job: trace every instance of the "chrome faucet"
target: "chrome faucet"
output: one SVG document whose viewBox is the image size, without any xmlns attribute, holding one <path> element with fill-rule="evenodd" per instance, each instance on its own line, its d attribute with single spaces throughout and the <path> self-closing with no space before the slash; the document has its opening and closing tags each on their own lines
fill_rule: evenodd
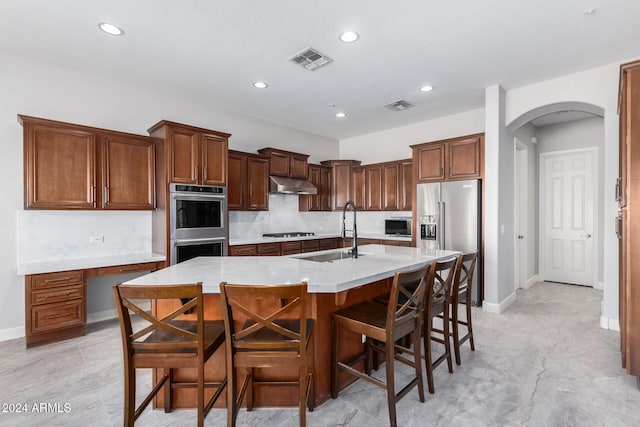
<svg viewBox="0 0 640 427">
<path fill-rule="evenodd" d="M 347 231 L 352 231 L 353 235 L 352 240 L 352 248 L 349 252 L 353 258 L 358 258 L 357 228 L 356 219 L 356 208 L 355 204 L 351 201 L 347 201 L 344 206 L 342 216 L 342 239 L 345 240 Z M 353 211 L 353 223 L 352 230 L 346 230 L 346 211 L 350 205 Z"/>
</svg>

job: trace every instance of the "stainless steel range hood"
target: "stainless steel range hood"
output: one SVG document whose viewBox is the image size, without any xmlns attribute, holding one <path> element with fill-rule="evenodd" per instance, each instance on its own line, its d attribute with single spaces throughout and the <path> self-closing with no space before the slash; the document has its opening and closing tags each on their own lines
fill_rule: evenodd
<svg viewBox="0 0 640 427">
<path fill-rule="evenodd" d="M 297 194 L 304 194 L 317 195 L 317 188 L 308 180 L 274 176 L 270 176 L 270 193 Z"/>
</svg>

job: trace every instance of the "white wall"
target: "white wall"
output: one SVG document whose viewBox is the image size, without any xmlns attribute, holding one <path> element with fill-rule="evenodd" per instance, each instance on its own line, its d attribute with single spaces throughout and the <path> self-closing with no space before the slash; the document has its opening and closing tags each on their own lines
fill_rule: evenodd
<svg viewBox="0 0 640 427">
<path fill-rule="evenodd" d="M 363 164 L 405 159 L 413 157 L 410 145 L 456 137 L 476 133 L 484 132 L 484 109 L 477 109 L 461 113 L 409 125 L 340 140 L 340 159 L 348 159 L 361 160 Z"/>
<path fill-rule="evenodd" d="M 618 250 L 614 227 L 614 220 L 617 208 L 614 196 L 614 186 L 618 171 L 618 125 L 617 104 L 619 69 L 620 62 L 515 89 L 506 92 L 506 107 L 505 116 L 507 125 L 528 112 L 542 106 L 570 101 L 588 103 L 604 109 L 603 185 L 601 196 L 603 203 L 603 226 L 602 233 L 604 248 L 603 264 L 604 300 L 601 324 L 616 329 L 618 320 Z"/>
<path fill-rule="evenodd" d="M 17 121 L 17 113 L 86 125 L 147 135 L 146 130 L 160 120 L 165 119 L 231 133 L 230 148 L 253 152 L 259 148 L 272 146 L 309 153 L 311 162 L 339 157 L 339 146 L 337 141 L 267 122 L 219 110 L 177 95 L 147 88 L 134 87 L 101 77 L 0 51 L 0 142 L 3 154 L 0 158 L 0 177 L 5 186 L 0 211 L 0 236 L 4 237 L 0 250 L 0 339 L 24 335 L 24 278 L 17 275 L 17 212 L 23 208 L 23 153 L 22 130 Z"/>
<path fill-rule="evenodd" d="M 597 180 L 599 199 L 602 200 L 602 190 L 605 186 L 604 179 L 604 120 L 598 117 L 545 126 L 536 128 L 536 136 L 538 140 L 538 154 L 549 152 L 585 148 L 598 148 L 598 159 L 597 163 L 598 173 Z M 598 219 L 597 228 L 593 234 L 599 237 L 597 250 L 598 262 L 598 281 L 603 283 L 604 271 L 604 239 L 602 239 L 602 232 L 604 225 L 604 203 L 598 203 Z"/>
</svg>

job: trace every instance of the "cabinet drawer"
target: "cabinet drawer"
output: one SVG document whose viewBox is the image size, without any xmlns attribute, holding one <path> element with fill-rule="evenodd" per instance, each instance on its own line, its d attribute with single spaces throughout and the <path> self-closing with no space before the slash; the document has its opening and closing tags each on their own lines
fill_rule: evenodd
<svg viewBox="0 0 640 427">
<path fill-rule="evenodd" d="M 290 241 L 286 242 L 282 242 L 281 246 L 282 248 L 282 253 L 285 254 L 292 254 L 301 252 L 301 242 L 299 241 Z"/>
<path fill-rule="evenodd" d="M 42 305 L 31 308 L 31 329 L 32 333 L 38 333 L 50 331 L 78 325 L 83 325 L 85 322 L 84 304 L 82 299 L 78 299 L 72 301 L 59 303 Z"/>
<path fill-rule="evenodd" d="M 84 297 L 84 291 L 85 287 L 83 283 L 77 285 L 62 287 L 57 287 L 53 289 L 33 291 L 31 294 L 31 304 L 35 305 L 65 301 Z"/>
<path fill-rule="evenodd" d="M 231 246 L 230 249 L 230 255 L 233 256 L 253 256 L 257 255 L 257 250 L 256 245 L 239 245 L 237 246 Z"/>
<path fill-rule="evenodd" d="M 323 239 L 319 241 L 319 246 L 320 250 L 323 250 L 334 249 L 337 247 L 336 244 L 336 239 Z"/>
<path fill-rule="evenodd" d="M 318 240 L 304 240 L 300 243 L 302 243 L 302 249 L 303 251 L 314 250 L 319 250 L 319 244 Z"/>
<path fill-rule="evenodd" d="M 157 269 L 157 265 L 156 262 L 151 262 L 147 263 L 133 264 L 107 267 L 100 267 L 98 270 L 98 276 L 103 276 L 123 274 L 139 272 L 153 271 Z"/>
<path fill-rule="evenodd" d="M 265 244 L 261 244 L 257 245 L 257 251 L 258 255 L 260 255 L 279 256 L 281 251 L 280 248 L 280 243 L 263 243 Z"/>
<path fill-rule="evenodd" d="M 44 289 L 61 286 L 65 286 L 73 284 L 83 284 L 83 272 L 79 270 L 77 271 L 71 271 L 34 275 L 30 276 L 32 287 L 31 285 L 32 290 L 40 289 Z"/>
</svg>

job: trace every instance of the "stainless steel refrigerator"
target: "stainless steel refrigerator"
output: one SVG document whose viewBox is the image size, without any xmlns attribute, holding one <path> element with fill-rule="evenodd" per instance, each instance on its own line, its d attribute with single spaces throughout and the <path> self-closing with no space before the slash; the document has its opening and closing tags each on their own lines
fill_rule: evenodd
<svg viewBox="0 0 640 427">
<path fill-rule="evenodd" d="M 453 181 L 422 184 L 417 184 L 417 204 L 416 219 L 418 226 L 417 247 L 429 249 L 442 249 L 469 252 L 478 251 L 479 254 L 474 274 L 472 292 L 472 304 L 479 307 L 482 302 L 482 274 L 481 213 L 481 180 L 468 180 L 466 181 Z"/>
</svg>

